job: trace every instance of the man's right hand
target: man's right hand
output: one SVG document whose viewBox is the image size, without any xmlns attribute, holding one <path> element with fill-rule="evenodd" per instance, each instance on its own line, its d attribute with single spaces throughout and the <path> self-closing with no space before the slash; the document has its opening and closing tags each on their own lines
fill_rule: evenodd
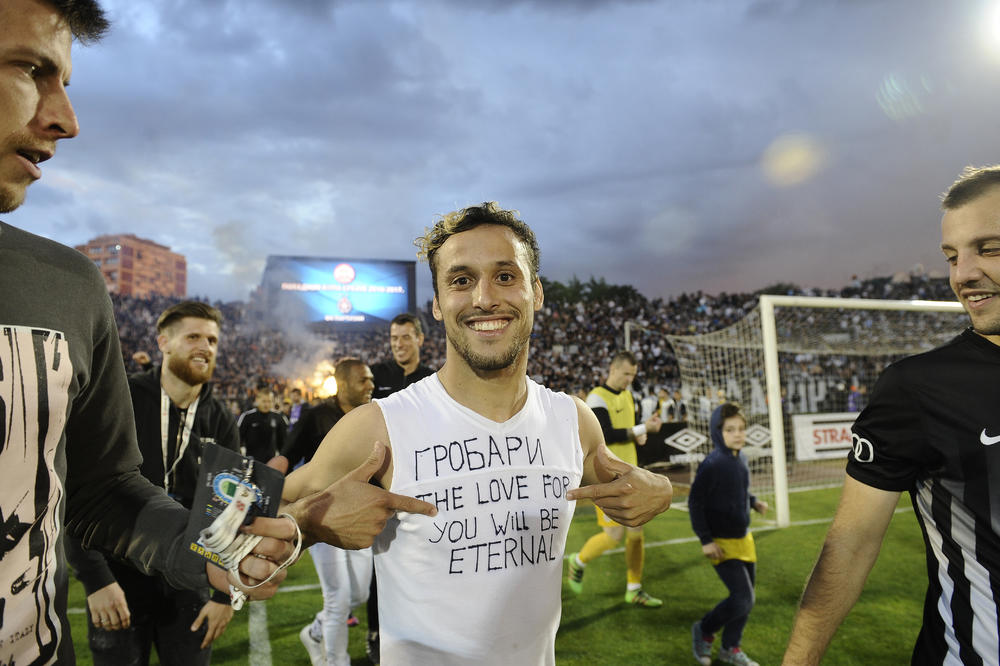
<svg viewBox="0 0 1000 666">
<path fill-rule="evenodd" d="M 590 499 L 610 518 L 619 524 L 630 527 L 638 527 L 669 508 L 672 498 L 672 486 L 668 478 L 629 464 L 613 456 L 602 443 L 595 454 L 594 469 L 598 482 L 569 490 L 566 498 L 570 500 Z"/>
<path fill-rule="evenodd" d="M 654 433 L 658 432 L 661 428 L 662 424 L 662 419 L 658 415 L 654 414 L 653 416 L 644 422 L 644 424 L 648 433 Z"/>
<path fill-rule="evenodd" d="M 408 496 L 392 493 L 369 483 L 370 478 L 384 467 L 388 453 L 387 447 L 380 442 L 376 442 L 368 458 L 358 467 L 324 490 L 302 498 L 286 506 L 282 510 L 292 515 L 298 523 L 304 537 L 305 545 L 322 542 L 344 549 L 358 549 L 370 546 L 392 516 L 398 511 L 434 516 L 438 512 L 434 505 Z"/>
<path fill-rule="evenodd" d="M 267 461 L 266 465 L 269 467 L 278 471 L 284 475 L 288 473 L 289 461 L 285 456 L 279 454 Z"/>
<path fill-rule="evenodd" d="M 109 631 L 115 631 L 130 627 L 130 613 L 124 593 L 122 589 L 117 582 L 113 582 L 86 597 L 92 624 L 97 628 Z"/>
</svg>

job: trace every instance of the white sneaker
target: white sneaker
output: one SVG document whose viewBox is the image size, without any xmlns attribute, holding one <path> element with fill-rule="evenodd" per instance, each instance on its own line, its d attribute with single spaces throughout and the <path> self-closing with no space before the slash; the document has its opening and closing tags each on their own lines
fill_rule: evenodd
<svg viewBox="0 0 1000 666">
<path fill-rule="evenodd" d="M 719 655 L 719 660 L 725 663 L 740 666 L 759 666 L 758 662 L 753 660 L 737 646 L 737 647 L 722 649 Z"/>
<path fill-rule="evenodd" d="M 695 658 L 701 666 L 711 666 L 712 660 L 712 650 L 714 637 L 707 638 L 703 635 L 701 627 L 701 621 L 699 620 L 692 625 L 692 650 Z"/>
<path fill-rule="evenodd" d="M 311 624 L 305 626 L 299 633 L 299 637 L 307 652 L 310 658 L 312 666 L 326 666 L 326 651 L 323 639 L 317 640 L 313 639 L 310 630 Z"/>
</svg>

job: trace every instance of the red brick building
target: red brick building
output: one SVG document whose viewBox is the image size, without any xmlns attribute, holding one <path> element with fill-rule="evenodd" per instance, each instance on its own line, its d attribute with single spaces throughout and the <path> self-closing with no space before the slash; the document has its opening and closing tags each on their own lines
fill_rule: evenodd
<svg viewBox="0 0 1000 666">
<path fill-rule="evenodd" d="M 75 248 L 95 262 L 104 276 L 109 292 L 142 297 L 156 294 L 182 298 L 186 296 L 186 260 L 184 256 L 174 252 L 167 247 L 146 239 L 139 238 L 131 233 L 99 236 Z"/>
</svg>

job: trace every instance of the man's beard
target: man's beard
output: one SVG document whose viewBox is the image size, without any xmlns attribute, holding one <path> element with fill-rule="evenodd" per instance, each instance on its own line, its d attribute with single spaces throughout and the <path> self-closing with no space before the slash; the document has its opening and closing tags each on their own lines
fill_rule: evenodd
<svg viewBox="0 0 1000 666">
<path fill-rule="evenodd" d="M 464 340 L 448 331 L 447 336 L 449 341 L 459 354 L 472 369 L 477 372 L 492 372 L 507 369 L 516 362 L 527 344 L 530 333 L 516 335 L 508 348 L 497 355 L 489 356 L 473 351 L 467 339 Z"/>
<path fill-rule="evenodd" d="M 19 207 L 23 202 L 25 197 L 25 190 L 18 191 L 6 191 L 0 185 L 0 214 L 8 213 L 13 211 Z"/>
<path fill-rule="evenodd" d="M 21 206 L 25 201 L 28 188 L 33 181 L 25 174 L 17 177 L 24 180 L 20 182 L 16 181 L 4 183 L 0 181 L 0 214 L 10 213 Z M 5 137 L 0 148 L 4 155 L 9 155 L 18 146 L 27 146 L 36 143 L 30 131 L 25 128 Z"/>
<path fill-rule="evenodd" d="M 197 370 L 191 367 L 188 359 L 184 359 L 177 356 L 171 356 L 168 360 L 168 366 L 171 372 L 182 381 L 191 386 L 202 384 L 210 380 L 213 373 L 215 365 L 214 360 L 209 361 L 207 367 L 203 370 Z"/>
<path fill-rule="evenodd" d="M 1000 335 L 1000 319 L 994 319 L 990 320 L 977 322 L 973 319 L 973 330 L 981 335 L 990 336 Z"/>
</svg>

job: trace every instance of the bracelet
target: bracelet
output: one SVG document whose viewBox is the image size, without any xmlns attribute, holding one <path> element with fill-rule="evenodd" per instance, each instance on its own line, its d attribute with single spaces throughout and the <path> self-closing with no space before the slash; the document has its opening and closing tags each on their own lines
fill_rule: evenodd
<svg viewBox="0 0 1000 666">
<path fill-rule="evenodd" d="M 296 532 L 294 549 L 288 558 L 282 563 L 265 579 L 257 584 L 249 586 L 245 585 L 240 588 L 230 584 L 231 604 L 234 610 L 240 610 L 247 599 L 246 591 L 252 590 L 269 583 L 278 572 L 288 567 L 296 561 L 301 551 L 302 541 L 302 533 L 294 517 L 287 513 L 282 513 L 277 517 L 291 520 Z M 244 537 L 253 536 L 255 540 L 239 559 L 229 562 L 229 571 L 238 582 L 240 580 L 239 563 L 248 552 L 263 538 L 255 535 L 239 535 Z"/>
</svg>

